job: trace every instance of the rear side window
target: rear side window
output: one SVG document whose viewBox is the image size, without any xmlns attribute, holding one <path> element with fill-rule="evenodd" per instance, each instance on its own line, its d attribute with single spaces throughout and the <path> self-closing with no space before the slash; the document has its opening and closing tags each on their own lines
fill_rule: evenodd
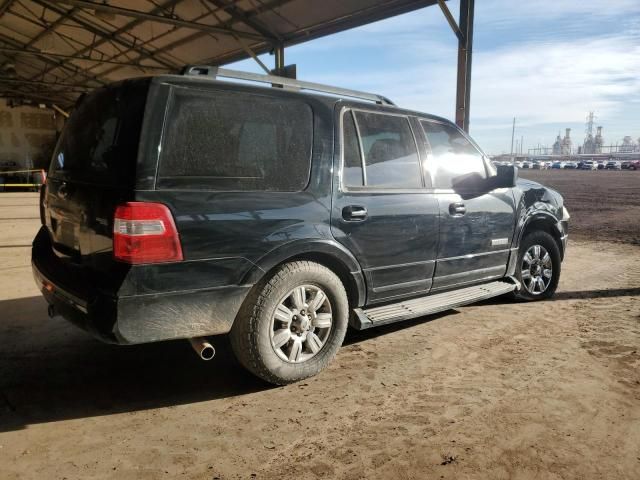
<svg viewBox="0 0 640 480">
<path fill-rule="evenodd" d="M 452 125 L 436 122 L 420 121 L 430 146 L 432 157 L 431 169 L 434 179 L 434 187 L 446 189 L 453 188 L 457 181 L 465 179 L 471 176 L 477 176 L 481 178 L 486 178 L 486 169 L 481 152 Z"/>
<path fill-rule="evenodd" d="M 343 153 L 344 157 L 343 170 L 343 181 L 345 185 L 355 187 L 364 185 L 363 174 L 363 168 L 361 152 L 356 128 L 352 112 L 348 111 L 344 113 L 343 122 L 343 136 L 344 148 Z"/>
<path fill-rule="evenodd" d="M 135 180 L 135 168 L 148 88 L 148 80 L 139 80 L 97 90 L 88 95 L 77 105 L 67 122 L 55 150 L 49 173 L 50 177 L 101 184 L 118 185 L 132 185 Z"/>
<path fill-rule="evenodd" d="M 350 112 L 345 113 L 344 132 L 344 139 L 345 143 L 343 183 L 347 186 L 357 187 L 363 185 L 357 174 L 356 151 L 364 157 L 364 186 L 382 188 L 422 188 L 420 165 L 416 143 L 407 117 L 394 115 L 355 111 L 354 115 L 357 127 L 357 132 L 350 133 Z M 360 140 L 355 142 L 350 138 L 352 135 Z M 349 172 L 352 168 L 354 173 Z"/>
<path fill-rule="evenodd" d="M 270 98 L 254 95 L 223 92 L 204 92 L 176 88 L 166 122 L 158 176 L 158 187 L 236 191 L 300 191 L 306 187 L 309 177 L 313 130 L 312 110 L 307 104 L 296 101 Z"/>
</svg>

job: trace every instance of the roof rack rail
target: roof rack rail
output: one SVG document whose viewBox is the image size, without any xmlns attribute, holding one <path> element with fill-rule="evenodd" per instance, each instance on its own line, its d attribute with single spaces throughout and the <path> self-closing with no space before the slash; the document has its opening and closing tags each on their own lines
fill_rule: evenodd
<svg viewBox="0 0 640 480">
<path fill-rule="evenodd" d="M 220 68 L 215 66 L 197 65 L 190 65 L 183 68 L 182 75 L 203 76 L 207 76 L 214 79 L 219 78 L 228 78 L 269 84 L 299 90 L 305 90 L 332 94 L 337 96 L 367 100 L 383 105 L 395 105 L 392 101 L 381 95 L 325 85 L 316 83 L 297 80 L 279 76 L 259 74 L 252 73 Z"/>
</svg>

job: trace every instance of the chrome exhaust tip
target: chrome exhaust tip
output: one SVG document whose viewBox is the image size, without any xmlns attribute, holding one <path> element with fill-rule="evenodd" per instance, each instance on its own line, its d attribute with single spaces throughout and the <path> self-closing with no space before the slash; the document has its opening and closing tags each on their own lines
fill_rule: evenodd
<svg viewBox="0 0 640 480">
<path fill-rule="evenodd" d="M 192 347 L 198 356 L 203 360 L 207 361 L 213 359 L 215 355 L 215 348 L 208 342 L 206 338 L 202 337 L 196 337 L 194 338 L 190 338 L 189 341 Z"/>
</svg>

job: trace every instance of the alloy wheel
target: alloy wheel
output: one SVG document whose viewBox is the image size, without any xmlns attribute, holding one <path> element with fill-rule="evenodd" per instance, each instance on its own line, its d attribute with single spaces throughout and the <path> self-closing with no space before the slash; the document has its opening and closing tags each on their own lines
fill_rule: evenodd
<svg viewBox="0 0 640 480">
<path fill-rule="evenodd" d="M 551 257 L 546 249 L 540 245 L 533 245 L 527 250 L 522 259 L 521 272 L 521 278 L 525 288 L 531 295 L 539 295 L 545 292 L 550 285 L 553 275 L 553 266 Z"/>
<path fill-rule="evenodd" d="M 313 285 L 302 285 L 294 288 L 279 302 L 272 319 L 270 332 L 272 346 L 278 357 L 287 362 L 300 363 L 313 358 L 324 346 L 329 336 L 332 326 L 332 313 L 330 301 L 322 289 Z"/>
</svg>

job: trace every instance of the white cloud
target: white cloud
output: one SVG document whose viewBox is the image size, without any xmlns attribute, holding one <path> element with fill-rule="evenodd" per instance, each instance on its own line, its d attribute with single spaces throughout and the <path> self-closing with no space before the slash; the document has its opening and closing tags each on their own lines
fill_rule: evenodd
<svg viewBox="0 0 640 480">
<path fill-rule="evenodd" d="M 471 129 L 488 151 L 500 151 L 510 140 L 511 119 L 516 115 L 520 131 L 534 143 L 547 140 L 552 143 L 559 126 L 572 126 L 581 133 L 587 112 L 594 109 L 612 142 L 626 134 L 636 137 L 640 134 L 640 21 L 640 0 L 618 0 L 610 2 L 599 0 L 544 0 L 515 2 L 511 0 L 485 0 L 476 3 L 476 37 L 472 82 Z M 456 82 L 456 40 L 438 8 L 433 7 L 294 47 L 290 50 L 293 58 L 297 52 L 300 78 L 384 94 L 404 107 L 452 118 L 454 113 Z M 457 12 L 458 3 L 448 2 L 453 13 Z M 353 62 L 344 62 L 344 55 L 353 54 Z M 335 57 L 342 54 L 341 63 L 336 68 Z"/>
</svg>

